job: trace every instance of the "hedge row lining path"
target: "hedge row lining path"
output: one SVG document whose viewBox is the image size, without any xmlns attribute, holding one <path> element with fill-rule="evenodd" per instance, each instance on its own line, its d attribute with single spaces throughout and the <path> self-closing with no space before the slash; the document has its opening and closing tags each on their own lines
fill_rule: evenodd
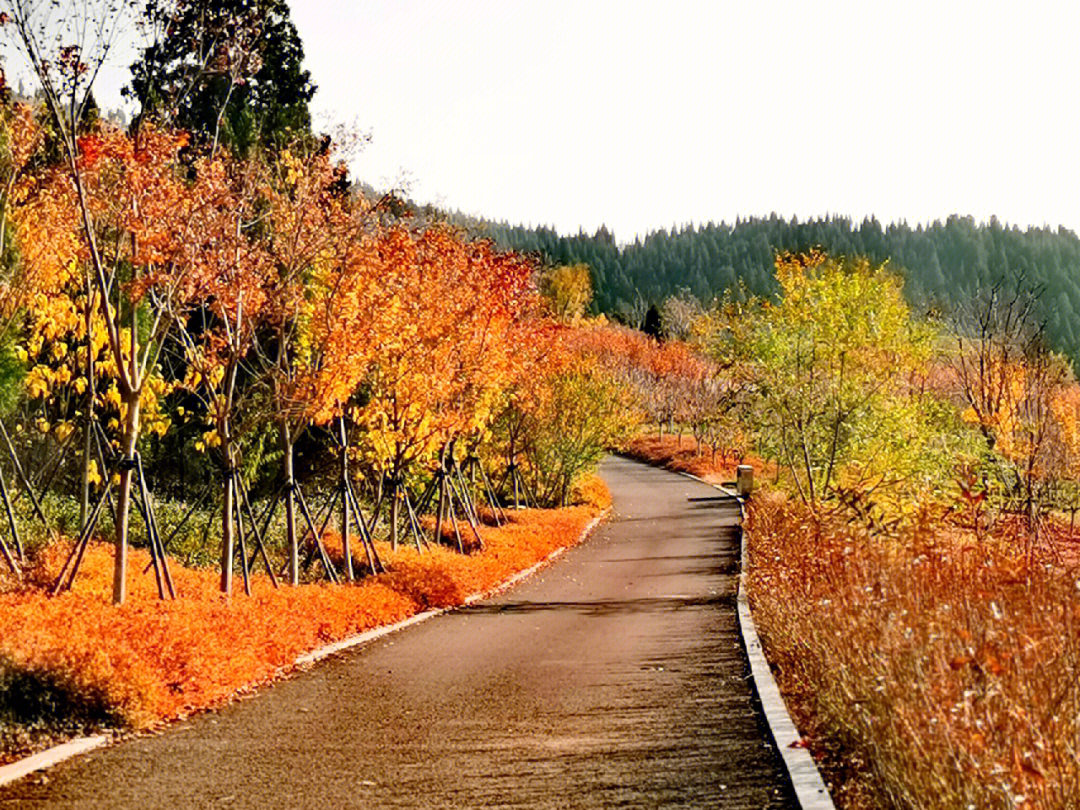
<svg viewBox="0 0 1080 810">
<path fill-rule="evenodd" d="M 161 733 L 106 748 L 0 790 L 0 805 L 8 807 L 414 807 L 721 806 L 729 808 L 797 807 L 756 700 L 739 640 L 735 607 L 738 554 L 733 511 L 706 485 L 629 460 L 613 457 L 601 469 L 614 497 L 614 515 L 590 540 L 509 592 L 450 613 L 324 663 L 306 673 Z"/>
</svg>

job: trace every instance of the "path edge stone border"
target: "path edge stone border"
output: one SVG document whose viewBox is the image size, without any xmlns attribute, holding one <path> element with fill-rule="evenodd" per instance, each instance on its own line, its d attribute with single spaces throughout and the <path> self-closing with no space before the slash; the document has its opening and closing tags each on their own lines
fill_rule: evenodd
<svg viewBox="0 0 1080 810">
<path fill-rule="evenodd" d="M 835 806 L 823 779 L 811 754 L 805 747 L 801 736 L 793 721 L 774 678 L 764 652 L 750 609 L 747 590 L 748 562 L 748 547 L 743 526 L 746 516 L 745 499 L 723 486 L 711 483 L 687 472 L 677 471 L 682 475 L 712 487 L 735 499 L 740 509 L 739 541 L 740 547 L 740 570 L 737 593 L 737 607 L 740 635 L 750 666 L 753 686 L 759 698 L 773 740 L 783 760 L 800 806 L 805 810 L 835 810 Z"/>
<path fill-rule="evenodd" d="M 112 738 L 105 734 L 86 737 L 79 737 L 24 758 L 0 767 L 0 786 L 16 781 L 32 773 L 49 768 L 67 759 L 103 746 Z"/>
<path fill-rule="evenodd" d="M 14 782 L 35 772 L 48 769 L 68 759 L 104 746 L 114 738 L 110 734 L 78 737 L 0 767 L 0 786 Z M 451 611 L 461 606 L 451 606 L 421 612 L 401 621 L 366 631 L 316 649 L 298 657 L 293 664 L 294 668 L 305 668 L 336 653 L 361 645 Z M 569 549 L 584 542 L 592 533 L 612 512 L 611 507 L 607 507 L 587 524 L 573 543 L 555 549 L 544 558 L 528 568 L 514 574 L 489 590 L 472 594 L 463 600 L 462 607 L 490 597 L 512 587 L 549 564 Z"/>
</svg>

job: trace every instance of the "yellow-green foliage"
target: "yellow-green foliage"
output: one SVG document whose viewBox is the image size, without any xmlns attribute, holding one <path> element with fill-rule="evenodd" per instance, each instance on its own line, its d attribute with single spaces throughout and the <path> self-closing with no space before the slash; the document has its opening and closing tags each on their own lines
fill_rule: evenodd
<svg viewBox="0 0 1080 810">
<path fill-rule="evenodd" d="M 583 316 L 593 297 L 593 290 L 589 265 L 582 263 L 558 266 L 544 272 L 540 280 L 540 291 L 547 300 L 552 311 L 559 318 L 570 321 L 578 320 Z"/>
<path fill-rule="evenodd" d="M 778 303 L 762 307 L 750 340 L 758 372 L 760 419 L 759 443 L 783 464 L 799 497 L 812 504 L 831 494 L 858 501 L 861 509 L 880 508 L 893 513 L 907 501 L 898 493 L 911 487 L 930 488 L 955 463 L 956 439 L 946 439 L 945 425 L 955 428 L 953 409 L 922 392 L 915 381 L 933 359 L 935 332 L 928 324 L 914 320 L 902 295 L 902 280 L 883 266 L 872 265 L 868 260 L 833 258 L 817 252 L 778 255 L 775 270 L 781 291 Z"/>
</svg>

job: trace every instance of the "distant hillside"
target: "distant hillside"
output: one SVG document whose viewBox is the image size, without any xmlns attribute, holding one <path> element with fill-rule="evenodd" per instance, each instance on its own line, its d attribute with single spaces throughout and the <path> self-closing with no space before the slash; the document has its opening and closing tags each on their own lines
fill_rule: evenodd
<svg viewBox="0 0 1080 810">
<path fill-rule="evenodd" d="M 684 288 L 706 302 L 741 279 L 753 293 L 768 294 L 774 290 L 773 257 L 776 250 L 799 250 L 818 245 L 835 254 L 862 254 L 876 261 L 887 261 L 906 278 L 906 295 L 916 310 L 947 309 L 1004 276 L 1023 271 L 1030 282 L 1044 287 L 1040 308 L 1053 346 L 1078 361 L 1080 352 L 1080 240 L 1071 230 L 1009 227 L 995 221 L 977 225 L 972 218 L 955 216 L 929 226 L 887 225 L 870 218 L 858 224 L 843 217 L 791 221 L 775 216 L 737 221 L 734 225 L 712 223 L 670 232 L 663 229 L 620 249 L 606 227 L 592 235 L 560 236 L 550 228 L 528 228 L 488 222 L 476 226 L 503 247 L 542 254 L 552 263 L 587 262 L 592 269 L 596 294 L 594 306 L 605 313 L 626 315 L 642 309 L 639 302 L 656 303 Z"/>
</svg>

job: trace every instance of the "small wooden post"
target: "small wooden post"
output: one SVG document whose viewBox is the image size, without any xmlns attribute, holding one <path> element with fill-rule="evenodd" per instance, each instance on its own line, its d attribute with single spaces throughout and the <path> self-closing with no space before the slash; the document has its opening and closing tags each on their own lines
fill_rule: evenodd
<svg viewBox="0 0 1080 810">
<path fill-rule="evenodd" d="M 738 465 L 736 472 L 736 488 L 737 494 L 741 497 L 749 497 L 753 488 L 753 467 L 749 465 Z"/>
</svg>

